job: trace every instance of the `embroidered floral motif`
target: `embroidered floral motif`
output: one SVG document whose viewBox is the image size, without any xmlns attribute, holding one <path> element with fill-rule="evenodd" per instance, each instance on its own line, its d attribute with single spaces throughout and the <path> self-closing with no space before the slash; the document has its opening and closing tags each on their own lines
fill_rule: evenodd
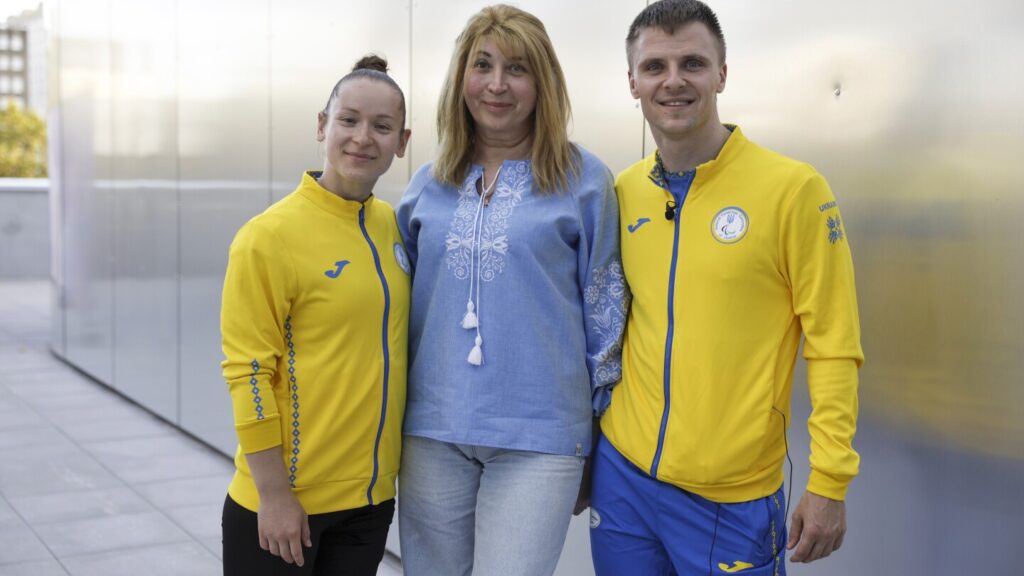
<svg viewBox="0 0 1024 576">
<path fill-rule="evenodd" d="M 600 345 L 594 359 L 596 366 L 595 386 L 601 386 L 614 383 L 621 379 L 621 337 L 624 331 L 626 316 L 630 298 L 621 264 L 617 261 L 605 266 L 594 270 L 589 284 L 584 288 L 583 295 L 591 330 L 599 336 Z"/>
<path fill-rule="evenodd" d="M 844 238 L 844 234 L 839 216 L 838 215 L 833 218 L 832 216 L 828 216 L 827 220 L 828 234 L 828 239 L 831 244 L 835 244 Z"/>
<path fill-rule="evenodd" d="M 648 177 L 657 185 L 665 190 L 669 190 L 668 176 L 674 176 L 681 177 L 685 176 L 686 171 L 672 172 L 665 168 L 660 155 L 660 151 L 656 151 L 655 156 L 655 162 Z"/>
<path fill-rule="evenodd" d="M 507 234 L 510 218 L 515 208 L 532 185 L 532 177 L 529 161 L 516 162 L 506 162 L 501 169 L 495 191 L 483 215 L 483 226 L 480 234 L 479 267 L 479 277 L 484 281 L 491 281 L 505 269 L 509 240 Z M 469 277 L 474 244 L 474 224 L 479 198 L 476 187 L 477 182 L 482 176 L 482 168 L 473 165 L 459 193 L 459 201 L 446 238 L 446 265 L 459 280 Z"/>
</svg>

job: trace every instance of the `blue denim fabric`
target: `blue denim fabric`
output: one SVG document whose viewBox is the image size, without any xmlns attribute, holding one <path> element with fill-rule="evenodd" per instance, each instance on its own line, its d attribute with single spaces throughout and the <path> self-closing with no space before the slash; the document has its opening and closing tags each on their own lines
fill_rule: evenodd
<svg viewBox="0 0 1024 576">
<path fill-rule="evenodd" d="M 483 168 L 471 166 L 461 187 L 443 185 L 432 178 L 430 164 L 419 169 L 395 213 L 414 272 L 409 335 L 409 378 L 404 433 L 440 441 L 564 455 L 588 455 L 591 445 L 591 418 L 595 408 L 605 407 L 609 387 L 620 380 L 622 340 L 629 297 L 620 259 L 618 205 L 610 172 L 597 158 L 582 149 L 581 173 L 561 192 L 542 193 L 534 188 L 530 161 L 504 161 L 489 205 L 481 209 L 477 187 Z M 484 364 L 477 366 L 467 362 L 477 331 L 461 327 L 472 282 L 479 282 L 478 314 Z"/>
<path fill-rule="evenodd" d="M 582 474 L 584 458 L 574 456 L 563 456 L 445 443 L 413 436 L 405 436 L 399 486 L 399 525 L 404 573 L 408 576 L 543 576 L 553 574 L 561 553 Z"/>
</svg>

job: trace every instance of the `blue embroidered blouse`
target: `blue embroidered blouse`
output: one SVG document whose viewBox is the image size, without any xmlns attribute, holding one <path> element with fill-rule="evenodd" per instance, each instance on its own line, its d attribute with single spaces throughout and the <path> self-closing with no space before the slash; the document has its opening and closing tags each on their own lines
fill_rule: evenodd
<svg viewBox="0 0 1024 576">
<path fill-rule="evenodd" d="M 543 194 L 534 189 L 530 161 L 506 161 L 499 172 L 495 191 L 488 205 L 481 205 L 477 186 L 483 168 L 473 164 L 460 188 L 441 184 L 432 177 L 430 164 L 423 166 L 414 176 L 397 210 L 399 227 L 414 270 L 409 337 L 409 374 L 404 433 L 447 442 L 565 455 L 589 454 L 592 414 L 606 407 L 611 387 L 620 380 L 622 340 L 629 297 L 620 259 L 618 208 L 611 173 L 595 156 L 578 147 L 582 157 L 580 177 L 570 179 L 569 191 Z M 477 328 L 463 328 L 468 299 L 473 301 L 481 338 L 482 364 L 474 365 L 466 361 L 477 336 Z"/>
</svg>

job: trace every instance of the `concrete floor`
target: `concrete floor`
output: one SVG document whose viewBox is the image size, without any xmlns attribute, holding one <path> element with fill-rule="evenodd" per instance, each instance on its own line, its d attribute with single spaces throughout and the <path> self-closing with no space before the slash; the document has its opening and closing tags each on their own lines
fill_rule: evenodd
<svg viewBox="0 0 1024 576">
<path fill-rule="evenodd" d="M 100 575 L 195 576 L 220 574 L 220 513 L 233 466 L 230 460 L 58 360 L 48 350 L 50 292 L 48 282 L 0 282 L 0 527 L 0 576 Z M 388 557 L 378 575 L 389 576 L 402 574 L 396 560 Z"/>
</svg>

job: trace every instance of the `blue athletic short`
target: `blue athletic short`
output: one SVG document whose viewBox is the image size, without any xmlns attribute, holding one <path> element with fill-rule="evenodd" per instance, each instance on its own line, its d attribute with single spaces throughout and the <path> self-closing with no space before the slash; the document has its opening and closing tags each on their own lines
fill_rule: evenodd
<svg viewBox="0 0 1024 576">
<path fill-rule="evenodd" d="M 734 574 L 745 576 L 785 576 L 784 554 L 786 538 L 784 497 L 782 487 L 772 495 L 754 501 L 728 504 L 717 503 L 667 483 L 656 480 L 627 460 L 602 435 L 592 456 L 591 544 L 593 561 L 597 576 L 641 575 L 645 576 L 676 575 L 684 576 Z"/>
</svg>

